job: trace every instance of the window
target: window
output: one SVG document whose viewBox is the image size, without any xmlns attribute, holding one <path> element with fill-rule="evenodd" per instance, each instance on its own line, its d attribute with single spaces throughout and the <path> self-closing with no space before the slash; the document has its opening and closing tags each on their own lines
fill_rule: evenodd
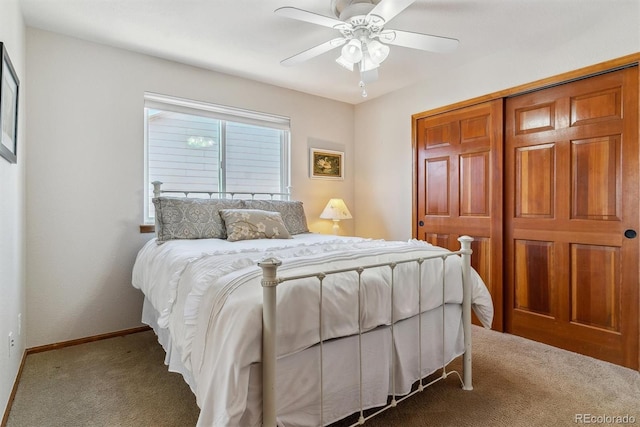
<svg viewBox="0 0 640 427">
<path fill-rule="evenodd" d="M 163 189 L 185 191 L 287 193 L 289 174 L 289 118 L 149 93 L 145 93 L 145 161 L 146 165 L 145 184 L 148 194 L 145 200 L 145 223 L 152 223 L 154 218 L 152 181 L 162 181 Z"/>
</svg>

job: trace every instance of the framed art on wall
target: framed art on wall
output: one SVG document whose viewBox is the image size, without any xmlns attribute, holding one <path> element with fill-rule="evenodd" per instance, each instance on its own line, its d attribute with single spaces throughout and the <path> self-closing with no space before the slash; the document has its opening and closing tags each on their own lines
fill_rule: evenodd
<svg viewBox="0 0 640 427">
<path fill-rule="evenodd" d="M 17 163 L 17 140 L 18 118 L 18 99 L 19 81 L 11 62 L 4 43 L 0 42 L 0 50 L 2 57 L 2 61 L 0 69 L 0 127 L 1 131 L 0 140 L 0 154 L 11 163 Z"/>
<path fill-rule="evenodd" d="M 327 150 L 315 148 L 310 148 L 310 170 L 311 178 L 334 179 L 340 180 L 344 179 L 344 152 L 339 151 Z"/>
</svg>

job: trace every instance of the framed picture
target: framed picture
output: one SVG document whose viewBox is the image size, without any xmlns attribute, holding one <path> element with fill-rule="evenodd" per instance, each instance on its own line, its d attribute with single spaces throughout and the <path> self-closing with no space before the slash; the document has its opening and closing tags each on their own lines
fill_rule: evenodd
<svg viewBox="0 0 640 427">
<path fill-rule="evenodd" d="M 4 43 L 0 43 L 0 49 L 2 57 L 2 61 L 0 71 L 0 127 L 1 131 L 0 148 L 0 155 L 6 159 L 11 163 L 17 163 L 17 141 L 18 119 L 18 99 L 19 81 L 11 62 Z"/>
<path fill-rule="evenodd" d="M 331 179 L 340 180 L 344 179 L 344 152 L 320 149 L 314 148 L 310 148 L 310 168 L 311 178 Z"/>
</svg>

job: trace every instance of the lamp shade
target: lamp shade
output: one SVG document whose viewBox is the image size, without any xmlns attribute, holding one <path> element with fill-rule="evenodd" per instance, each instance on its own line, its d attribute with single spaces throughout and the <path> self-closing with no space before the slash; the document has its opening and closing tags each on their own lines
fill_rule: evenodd
<svg viewBox="0 0 640 427">
<path fill-rule="evenodd" d="M 339 220 L 348 219 L 352 219 L 352 216 L 343 200 L 338 198 L 330 199 L 322 213 L 321 212 L 320 218 L 325 219 Z"/>
<path fill-rule="evenodd" d="M 341 54 L 344 59 L 350 62 L 355 63 L 359 62 L 362 58 L 363 54 L 361 41 L 357 39 L 351 39 L 348 43 L 344 45 L 341 51 Z"/>
<path fill-rule="evenodd" d="M 372 61 L 378 64 L 382 63 L 388 56 L 390 51 L 390 48 L 376 40 L 372 40 L 368 43 L 367 48 L 369 53 Z"/>
<path fill-rule="evenodd" d="M 336 59 L 336 61 L 337 63 L 346 69 L 350 71 L 353 71 L 354 65 L 354 63 L 347 60 L 342 57 L 344 56 L 341 56 Z"/>
<path fill-rule="evenodd" d="M 361 72 L 370 71 L 379 67 L 379 63 L 375 62 L 371 57 L 368 51 L 363 55 L 363 56 L 360 62 L 360 70 Z"/>
</svg>

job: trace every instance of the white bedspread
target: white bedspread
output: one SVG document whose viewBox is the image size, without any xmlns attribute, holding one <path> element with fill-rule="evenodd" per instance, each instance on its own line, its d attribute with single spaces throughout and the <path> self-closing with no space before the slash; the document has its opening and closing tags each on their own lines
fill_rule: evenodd
<svg viewBox="0 0 640 427">
<path fill-rule="evenodd" d="M 282 261 L 279 276 L 294 276 L 314 272 L 414 258 L 445 251 L 420 241 L 391 242 L 310 234 L 302 234 L 290 240 L 261 240 L 234 242 L 212 239 L 193 241 L 175 240 L 158 245 L 152 240 L 139 253 L 133 272 L 133 285 L 142 290 L 160 315 L 159 327 L 168 328 L 173 341 L 180 352 L 184 366 L 192 373 L 195 382 L 193 386 L 201 410 L 199 426 L 238 426 L 246 409 L 250 366 L 260 361 L 262 309 L 261 269 L 255 264 L 266 257 L 273 257 Z M 358 314 L 358 277 L 356 273 L 338 276 L 329 275 L 323 281 L 323 339 L 357 334 L 359 318 L 364 331 L 391 323 L 391 269 L 384 267 L 362 273 L 361 310 Z M 278 288 L 278 356 L 292 355 L 317 343 L 319 326 L 319 281 L 313 278 L 282 283 Z M 441 259 L 425 262 L 422 267 L 421 310 L 425 312 L 446 303 L 459 304 L 462 300 L 460 261 L 459 257 L 449 257 L 446 262 L 445 275 L 448 285 L 443 293 Z M 395 321 L 411 317 L 419 313 L 416 265 L 400 264 L 394 270 L 394 293 L 393 316 Z M 474 271 L 473 304 L 476 313 L 485 326 L 491 325 L 493 313 L 490 296 L 482 281 Z"/>
</svg>

